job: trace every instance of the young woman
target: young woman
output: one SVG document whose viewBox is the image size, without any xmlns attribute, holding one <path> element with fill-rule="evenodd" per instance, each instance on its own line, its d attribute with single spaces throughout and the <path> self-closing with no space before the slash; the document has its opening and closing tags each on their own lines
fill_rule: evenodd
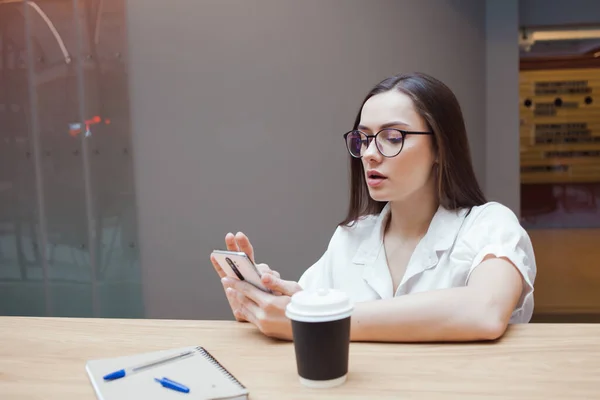
<svg viewBox="0 0 600 400">
<path fill-rule="evenodd" d="M 285 308 L 294 293 L 301 290 L 325 287 L 342 289 L 356 302 L 351 324 L 351 340 L 397 342 L 493 340 L 503 335 L 508 324 L 529 322 L 533 309 L 533 286 L 536 274 L 535 258 L 530 239 L 512 211 L 497 202 L 486 202 L 474 174 L 462 113 L 456 98 L 447 86 L 428 75 L 417 73 L 390 77 L 375 86 L 366 97 L 358 113 L 353 129 L 344 135 L 351 163 L 351 189 L 348 215 L 337 228 L 324 255 L 303 274 L 299 282 L 285 281 L 265 264 L 259 264 L 264 284 L 277 293 L 268 294 L 243 281 L 227 278 L 215 260 L 211 259 L 214 267 L 220 276 L 233 312 L 238 321 L 248 321 L 269 337 L 292 339 L 291 323 L 285 316 Z M 247 237 L 241 233 L 225 235 L 228 250 L 245 251 L 254 261 L 254 251 Z"/>
</svg>

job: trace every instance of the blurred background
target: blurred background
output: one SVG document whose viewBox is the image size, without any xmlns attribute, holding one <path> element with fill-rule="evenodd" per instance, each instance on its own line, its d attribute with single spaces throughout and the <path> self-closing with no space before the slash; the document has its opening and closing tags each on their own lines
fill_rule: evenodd
<svg viewBox="0 0 600 400">
<path fill-rule="evenodd" d="M 398 72 L 423 71 L 449 84 L 463 106 L 477 176 L 490 200 L 501 201 L 518 215 L 534 241 L 538 267 L 534 321 L 600 321 L 600 209 L 600 2 L 589 0 L 199 0 L 0 0 L 0 315 L 141 318 L 232 319 L 222 287 L 209 261 L 210 250 L 224 247 L 224 234 L 241 230 L 250 236 L 259 262 L 265 262 L 293 281 L 322 255 L 347 206 L 349 180 L 347 155 L 342 136 L 352 125 L 362 98 L 379 80 Z"/>
</svg>

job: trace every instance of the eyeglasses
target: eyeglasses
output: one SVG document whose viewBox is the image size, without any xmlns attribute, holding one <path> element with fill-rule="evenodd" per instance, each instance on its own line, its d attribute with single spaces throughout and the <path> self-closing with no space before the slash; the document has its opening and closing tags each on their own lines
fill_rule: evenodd
<svg viewBox="0 0 600 400">
<path fill-rule="evenodd" d="M 395 157 L 402 151 L 406 135 L 410 134 L 425 135 L 432 134 L 432 132 L 426 132 L 406 131 L 392 128 L 388 128 L 380 131 L 373 135 L 368 135 L 358 130 L 353 130 L 346 133 L 343 136 L 346 142 L 347 149 L 352 157 L 361 158 L 369 146 L 372 139 L 375 139 L 376 146 L 380 153 L 385 157 Z"/>
</svg>

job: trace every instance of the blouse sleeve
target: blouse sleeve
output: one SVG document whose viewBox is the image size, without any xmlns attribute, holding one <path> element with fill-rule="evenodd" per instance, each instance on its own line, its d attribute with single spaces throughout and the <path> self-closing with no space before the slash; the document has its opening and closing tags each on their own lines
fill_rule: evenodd
<svg viewBox="0 0 600 400">
<path fill-rule="evenodd" d="M 527 232 L 523 229 L 514 213 L 508 208 L 498 203 L 490 203 L 476 218 L 469 230 L 465 235 L 465 242 L 473 256 L 471 265 L 467 277 L 467 283 L 472 273 L 480 264 L 487 255 L 494 255 L 498 257 L 505 257 L 513 263 L 522 276 L 524 284 L 523 291 L 511 317 L 510 323 L 526 323 L 531 319 L 534 305 L 533 295 L 536 272 L 536 265 L 533 247 Z"/>
<path fill-rule="evenodd" d="M 322 287 L 329 287 L 326 270 L 326 260 L 328 255 L 327 250 L 321 257 L 318 261 L 311 266 L 303 273 L 298 282 L 303 290 L 311 290 Z"/>
<path fill-rule="evenodd" d="M 333 280 L 331 272 L 331 264 L 330 260 L 331 256 L 331 244 L 339 234 L 339 226 L 334 233 L 325 252 L 316 263 L 311 266 L 303 273 L 298 282 L 301 287 L 305 290 L 315 290 L 319 288 L 333 288 Z"/>
</svg>

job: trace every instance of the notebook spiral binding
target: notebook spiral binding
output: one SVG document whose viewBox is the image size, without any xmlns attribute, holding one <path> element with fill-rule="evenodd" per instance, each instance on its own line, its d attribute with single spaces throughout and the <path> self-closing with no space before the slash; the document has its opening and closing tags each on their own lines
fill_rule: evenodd
<svg viewBox="0 0 600 400">
<path fill-rule="evenodd" d="M 215 358 L 204 348 L 200 346 L 196 348 L 199 353 L 222 372 L 233 382 L 237 384 L 240 388 L 246 389 L 246 387 L 234 376 Z"/>
</svg>

